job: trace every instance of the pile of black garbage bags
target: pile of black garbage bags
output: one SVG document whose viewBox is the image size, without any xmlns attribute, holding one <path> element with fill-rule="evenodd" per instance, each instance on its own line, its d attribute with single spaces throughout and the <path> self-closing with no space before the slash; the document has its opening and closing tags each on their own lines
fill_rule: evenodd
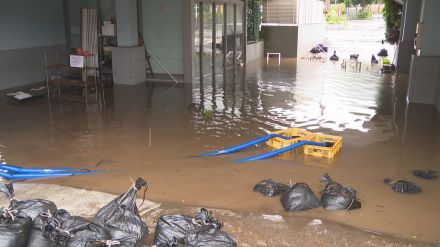
<svg viewBox="0 0 440 247">
<path fill-rule="evenodd" d="M 0 209 L 0 246 L 5 247 L 57 247 L 116 246 L 132 247 L 140 246 L 142 241 L 146 238 L 148 231 L 147 225 L 141 220 L 136 203 L 136 192 L 146 186 L 146 182 L 143 178 L 138 178 L 133 186 L 125 193 L 117 197 L 102 208 L 99 211 L 91 221 L 77 216 L 73 216 L 63 209 L 58 209 L 54 202 L 46 200 L 38 199 L 19 201 L 14 198 L 14 192 L 12 184 L 0 184 L 0 191 L 5 193 L 11 201 L 8 207 Z"/>
<path fill-rule="evenodd" d="M 156 228 L 154 242 L 157 247 L 236 247 L 237 244 L 233 237 L 226 232 L 222 231 L 223 224 L 216 219 L 212 214 L 212 212 L 204 208 L 202 208 L 194 217 L 183 215 L 164 215 L 159 218 Z"/>
<path fill-rule="evenodd" d="M 271 197 L 281 195 L 281 204 L 286 211 L 302 211 L 317 208 L 321 206 L 327 210 L 351 210 L 361 208 L 361 204 L 356 197 L 356 191 L 352 188 L 348 186 L 344 186 L 332 180 L 328 174 L 324 174 L 321 178 L 320 181 L 326 185 L 320 193 L 320 200 L 306 183 L 297 183 L 290 186 L 267 179 L 262 181 L 255 185 L 253 190 L 262 194 L 262 195 Z"/>
</svg>

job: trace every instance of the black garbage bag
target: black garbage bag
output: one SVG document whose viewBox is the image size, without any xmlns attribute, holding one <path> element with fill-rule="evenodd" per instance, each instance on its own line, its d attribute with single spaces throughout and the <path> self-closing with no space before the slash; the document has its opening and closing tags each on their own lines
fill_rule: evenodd
<svg viewBox="0 0 440 247">
<path fill-rule="evenodd" d="M 144 239 L 145 239 L 148 233 L 148 229 L 146 223 L 142 221 L 141 217 L 139 214 L 136 202 L 136 192 L 145 186 L 144 194 L 147 188 L 147 184 L 145 180 L 141 178 L 138 178 L 133 186 L 125 193 L 119 196 L 110 202 L 97 213 L 93 220 L 94 223 L 106 229 L 109 233 L 112 240 L 124 240 L 124 244 L 136 246 Z"/>
<path fill-rule="evenodd" d="M 336 55 L 336 51 L 334 51 L 334 53 L 329 59 L 332 61 L 338 61 L 339 59 L 340 58 Z"/>
<path fill-rule="evenodd" d="M 383 57 L 387 57 L 388 55 L 388 53 L 386 49 L 381 49 L 377 55 Z"/>
<path fill-rule="evenodd" d="M 416 194 L 421 192 L 422 191 L 421 187 L 420 187 L 412 182 L 403 180 L 393 181 L 390 179 L 386 178 L 383 183 L 391 185 L 392 188 L 395 192 L 407 194 Z"/>
<path fill-rule="evenodd" d="M 254 192 L 258 192 L 262 194 L 264 196 L 272 197 L 280 195 L 289 190 L 289 186 L 281 183 L 275 182 L 274 180 L 270 179 L 266 179 L 256 184 L 253 189 Z"/>
<path fill-rule="evenodd" d="M 356 198 L 356 191 L 352 188 L 347 186 L 343 186 L 340 184 L 333 181 L 327 173 L 321 177 L 320 181 L 326 184 L 325 188 L 320 192 L 321 196 L 321 202 L 323 207 L 327 210 L 351 210 L 361 208 L 361 204 Z"/>
<path fill-rule="evenodd" d="M 320 203 L 319 200 L 307 184 L 303 183 L 296 183 L 286 192 L 281 196 L 281 201 L 283 208 L 287 211 L 300 211 L 307 210 L 315 208 L 320 207 Z"/>
<path fill-rule="evenodd" d="M 225 232 L 208 225 L 209 226 L 204 226 L 200 229 L 194 232 L 188 233 L 185 239 L 186 244 L 192 247 L 236 247 L 237 243 L 232 236 Z"/>
<path fill-rule="evenodd" d="M 11 200 L 13 198 L 14 194 L 14 189 L 12 183 L 6 184 L 0 183 L 0 192 L 1 192 L 5 194 L 7 198 Z"/>
<path fill-rule="evenodd" d="M 328 52 L 328 47 L 323 44 L 319 44 L 318 46 L 325 52 Z"/>
<path fill-rule="evenodd" d="M 437 174 L 438 172 L 439 171 L 427 170 L 413 170 L 412 173 L 414 176 L 425 179 L 429 180 L 433 180 L 438 178 Z"/>
<path fill-rule="evenodd" d="M 31 218 L 21 214 L 17 213 L 17 211 L 9 208 L 2 208 L 0 211 L 0 246 L 5 247 L 26 247 L 28 242 L 29 235 L 31 224 Z"/>
<path fill-rule="evenodd" d="M 43 234 L 44 228 L 47 223 L 48 217 L 40 215 L 33 220 L 30 232 L 28 244 L 27 246 L 30 247 L 53 247 L 51 246 L 55 247 L 58 245 L 57 244 L 53 242 L 48 238 L 46 238 Z"/>
<path fill-rule="evenodd" d="M 80 225 L 73 225 L 72 230 L 74 227 L 73 235 L 67 242 L 66 247 L 89 247 L 104 246 L 108 246 L 107 242 L 116 242 L 111 240 L 109 233 L 105 229 L 100 226 L 93 223 L 89 223 L 85 225 L 79 220 Z M 115 243 L 114 246 L 119 246 Z"/>
<path fill-rule="evenodd" d="M 154 243 L 158 247 L 233 247 L 237 246 L 235 240 L 227 233 L 220 230 L 224 225 L 214 217 L 211 211 L 204 208 L 202 208 L 195 216 L 194 218 L 182 215 L 165 215 L 160 217 L 157 224 Z"/>
<path fill-rule="evenodd" d="M 318 47 L 313 47 L 310 51 L 311 53 L 316 54 L 320 53 L 321 51 L 322 50 Z"/>
<path fill-rule="evenodd" d="M 50 212 L 50 214 L 54 214 L 56 212 L 57 208 L 54 202 L 46 200 L 40 199 L 33 199 L 31 200 L 26 200 L 22 201 L 12 200 L 10 204 L 10 206 L 12 210 L 16 210 L 21 213 L 26 215 L 32 219 L 32 220 L 42 213 Z"/>
<path fill-rule="evenodd" d="M 74 235 L 70 231 L 65 229 L 65 223 L 71 219 L 70 214 L 65 210 L 61 209 L 56 211 L 53 216 L 49 211 L 45 213 L 42 213 L 33 220 L 29 240 L 28 247 L 52 247 L 65 246 L 65 243 Z"/>
<path fill-rule="evenodd" d="M 48 200 L 36 199 L 19 201 L 14 198 L 14 189 L 12 184 L 0 184 L 0 191 L 4 192 L 10 200 L 10 206 L 9 206 L 11 210 L 16 210 L 18 213 L 27 215 L 29 217 L 33 220 L 36 217 L 42 213 L 49 211 L 52 215 L 57 209 L 56 204 Z"/>
<path fill-rule="evenodd" d="M 185 238 L 186 234 L 192 231 L 196 230 L 197 225 L 194 222 L 192 217 L 183 215 L 164 215 L 159 218 L 157 223 L 155 232 L 154 241 L 155 245 L 163 247 L 170 247 L 178 243 L 183 243 Z"/>
</svg>

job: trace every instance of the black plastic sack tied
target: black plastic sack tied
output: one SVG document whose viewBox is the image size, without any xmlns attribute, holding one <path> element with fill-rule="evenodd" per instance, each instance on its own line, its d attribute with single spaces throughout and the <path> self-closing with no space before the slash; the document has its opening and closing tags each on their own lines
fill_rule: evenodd
<svg viewBox="0 0 440 247">
<path fill-rule="evenodd" d="M 42 231 L 44 237 L 48 238 L 55 242 L 64 241 L 71 237 L 75 236 L 68 230 L 63 229 L 62 226 L 63 222 L 59 219 L 53 215 L 51 214 L 50 210 L 46 210 L 48 211 L 40 214 L 40 216 L 46 219 L 44 224 L 41 227 L 41 233 Z"/>
<path fill-rule="evenodd" d="M 428 170 L 413 170 L 411 173 L 415 176 L 420 178 L 429 180 L 433 180 L 438 178 L 438 174 L 437 176 L 438 171 Z"/>
<path fill-rule="evenodd" d="M 212 212 L 204 208 L 203 208 L 193 217 L 182 215 L 164 215 L 159 218 L 156 228 L 154 242 L 157 247 L 176 247 L 180 246 L 203 247 L 235 247 L 237 242 L 227 233 L 220 230 L 223 226 L 223 224 L 213 216 Z"/>
<path fill-rule="evenodd" d="M 286 184 L 279 183 L 271 179 L 265 179 L 254 186 L 253 191 L 261 193 L 264 196 L 272 197 L 276 196 L 281 195 L 284 193 L 289 190 L 289 186 L 285 185 Z"/>
<path fill-rule="evenodd" d="M 302 211 L 316 208 L 320 206 L 320 202 L 319 200 L 307 184 L 303 183 L 296 183 L 287 191 L 281 196 L 280 200 L 283 207 L 286 211 Z"/>
<path fill-rule="evenodd" d="M 94 242 L 94 243 L 99 244 L 103 244 L 108 247 L 115 246 L 117 246 L 121 244 L 121 242 L 116 240 L 97 240 L 95 241 Z"/>
<path fill-rule="evenodd" d="M 64 232 L 61 228 L 61 222 L 51 214 L 50 210 L 47 210 L 47 212 L 42 212 L 33 220 L 29 238 L 28 247 L 32 247 L 36 246 L 41 247 L 50 247 L 57 246 L 63 241 L 70 237 L 70 234 Z"/>
<path fill-rule="evenodd" d="M 18 212 L 17 210 L 13 210 L 9 208 L 3 208 L 2 212 L 2 216 L 5 218 L 11 218 L 13 222 L 15 220 L 15 216 Z"/>
<path fill-rule="evenodd" d="M 392 189 L 396 192 L 406 194 L 416 194 L 421 192 L 422 190 L 422 188 L 412 182 L 404 180 L 392 181 L 391 179 L 386 178 L 383 183 L 391 185 Z"/>
<path fill-rule="evenodd" d="M 127 192 L 119 196 L 100 209 L 93 220 L 93 222 L 108 231 L 110 235 L 110 239 L 120 241 L 124 245 L 137 245 L 147 236 L 148 232 L 147 225 L 143 222 L 138 210 L 136 203 L 136 193 L 144 187 L 145 187 L 144 194 L 144 201 L 147 188 L 147 183 L 143 178 L 138 178 Z"/>
<path fill-rule="evenodd" d="M 6 184 L 0 183 L 0 192 L 3 192 L 7 197 L 10 201 L 13 200 L 14 200 L 14 189 L 12 183 Z"/>
<path fill-rule="evenodd" d="M 351 210 L 361 208 L 361 203 L 357 200 L 356 195 L 356 191 L 352 188 L 348 186 L 343 186 L 340 184 L 333 181 L 326 172 L 320 179 L 321 182 L 326 184 L 325 188 L 321 192 L 321 202 L 324 209 L 329 210 Z"/>
<path fill-rule="evenodd" d="M 213 216 L 212 211 L 210 211 L 205 208 L 201 208 L 200 212 L 198 212 L 192 220 L 193 223 L 199 226 L 210 226 L 211 228 L 219 230 L 220 229 L 223 227 L 223 223 L 218 220 Z"/>
<path fill-rule="evenodd" d="M 10 208 L 6 208 L 1 210 L 0 217 L 0 246 L 5 247 L 26 247 L 27 245 L 31 223 L 31 219 L 28 217 L 19 213 L 18 211 Z"/>
</svg>

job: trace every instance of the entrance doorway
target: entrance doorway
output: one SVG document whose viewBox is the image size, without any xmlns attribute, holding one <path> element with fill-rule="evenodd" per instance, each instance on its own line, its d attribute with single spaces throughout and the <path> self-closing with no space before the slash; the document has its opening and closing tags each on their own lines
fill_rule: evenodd
<svg viewBox="0 0 440 247">
<path fill-rule="evenodd" d="M 227 84 L 235 84 L 236 79 L 241 66 L 244 62 L 245 42 L 243 19 L 244 4 L 240 1 L 226 1 L 219 2 L 207 0 L 203 0 L 194 2 L 193 21 L 193 68 L 194 88 L 198 91 L 200 98 L 200 102 L 203 108 L 208 107 L 214 110 L 218 107 L 215 98 L 219 90 L 226 91 Z M 209 94 L 213 97 L 205 103 L 205 99 Z"/>
</svg>

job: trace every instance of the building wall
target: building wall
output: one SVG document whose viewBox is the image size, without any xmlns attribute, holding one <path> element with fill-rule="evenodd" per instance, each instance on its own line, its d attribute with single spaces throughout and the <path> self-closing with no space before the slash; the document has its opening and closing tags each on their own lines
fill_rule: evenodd
<svg viewBox="0 0 440 247">
<path fill-rule="evenodd" d="M 143 23 L 143 31 L 145 44 L 147 48 L 153 52 L 163 66 L 172 74 L 183 74 L 183 23 L 183 0 L 143 0 L 142 5 Z M 151 58 L 154 73 L 164 73 L 165 71 Z"/>
<path fill-rule="evenodd" d="M 44 51 L 65 45 L 65 37 L 63 15 L 62 1 L 56 0 L 40 0 L 36 1 L 20 0 L 2 0 L 0 10 L 0 29 L 2 33 L 0 40 L 0 89 L 15 87 L 32 83 L 44 80 Z"/>
<path fill-rule="evenodd" d="M 299 25 L 298 28 L 298 38 L 297 57 L 300 57 L 306 55 L 313 47 L 322 42 L 325 38 L 325 34 L 326 32 L 324 23 L 319 23 L 315 24 L 307 24 Z"/>
<path fill-rule="evenodd" d="M 264 41 L 265 52 L 278 52 L 282 53 L 282 57 L 297 57 L 298 35 L 298 26 L 262 26 L 262 37 Z"/>
<path fill-rule="evenodd" d="M 420 21 L 423 22 L 423 32 L 422 34 L 420 56 L 436 56 L 440 57 L 440 37 L 439 26 L 438 28 L 440 18 L 438 12 L 440 9 L 440 1 L 436 0 L 424 0 L 422 6 L 421 16 Z M 430 37 L 423 38 L 427 36 Z"/>
</svg>

